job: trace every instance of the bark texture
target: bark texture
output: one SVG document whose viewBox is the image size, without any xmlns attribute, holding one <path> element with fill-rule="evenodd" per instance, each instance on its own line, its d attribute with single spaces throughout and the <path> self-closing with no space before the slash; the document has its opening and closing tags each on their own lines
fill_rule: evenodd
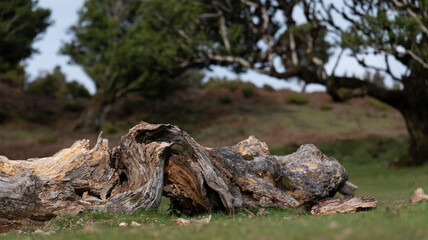
<svg viewBox="0 0 428 240">
<path fill-rule="evenodd" d="M 70 148 L 64 149 L 53 156 L 46 158 L 22 160 L 10 160 L 0 155 L 0 225 L 4 228 L 24 222 L 39 221 L 44 221 L 62 213 L 76 214 L 88 208 L 92 203 L 84 200 L 83 195 L 92 196 L 100 202 L 107 200 L 110 189 L 118 183 L 119 178 L 114 169 L 109 167 L 110 157 L 107 140 L 99 138 L 94 148 L 89 149 L 89 140 L 81 140 L 74 143 Z"/>
<path fill-rule="evenodd" d="M 310 213 L 313 215 L 324 215 L 338 213 L 354 212 L 366 210 L 376 207 L 377 201 L 374 197 L 370 196 L 360 196 L 356 197 L 342 197 L 330 199 L 326 199 L 321 201 L 312 207 Z"/>
<path fill-rule="evenodd" d="M 158 206 L 162 196 L 170 197 L 174 210 L 189 215 L 207 212 L 225 212 L 232 215 L 237 209 L 268 207 L 293 208 L 303 205 L 312 205 L 321 200 L 334 195 L 339 189 L 347 187 L 348 174 L 336 159 L 325 155 L 312 144 L 303 145 L 293 154 L 282 157 L 271 156 L 266 144 L 252 136 L 232 147 L 210 148 L 201 146 L 185 132 L 175 126 L 167 124 L 151 124 L 142 122 L 134 127 L 122 138 L 119 146 L 109 150 L 107 140 L 100 137 L 94 148 L 90 149 L 88 140 L 77 141 L 74 145 L 48 158 L 21 160 L 12 161 L 0 155 L 0 225 L 5 226 L 27 221 L 43 221 L 64 213 L 75 214 L 88 209 L 105 210 L 130 214 L 139 210 Z"/>
</svg>

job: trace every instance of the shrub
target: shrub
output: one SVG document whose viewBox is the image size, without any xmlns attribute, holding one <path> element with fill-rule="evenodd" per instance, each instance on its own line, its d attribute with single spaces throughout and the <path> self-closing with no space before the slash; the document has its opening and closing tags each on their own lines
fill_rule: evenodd
<svg viewBox="0 0 428 240">
<path fill-rule="evenodd" d="M 268 84 L 264 84 L 263 87 L 264 90 L 274 92 L 272 91 L 276 91 L 275 90 L 272 86 Z"/>
<path fill-rule="evenodd" d="M 255 86 L 253 84 L 249 83 L 245 83 L 245 85 L 244 83 L 241 90 L 244 96 L 244 97 L 248 98 L 252 96 L 253 96 L 254 92 L 254 90 Z"/>
<path fill-rule="evenodd" d="M 219 101 L 220 101 L 221 104 L 229 104 L 233 101 L 232 100 L 229 95 L 225 95 L 221 97 Z"/>
<path fill-rule="evenodd" d="M 229 80 L 225 78 L 221 79 L 215 78 L 210 78 L 208 82 L 206 84 L 205 82 L 204 88 L 219 89 L 228 89 L 232 91 L 232 92 L 236 91 L 236 90 L 241 82 L 240 80 Z"/>
<path fill-rule="evenodd" d="M 0 124 L 3 124 L 4 123 L 11 118 L 11 116 L 8 112 L 0 110 Z"/>
<path fill-rule="evenodd" d="M 329 111 L 333 109 L 333 107 L 332 106 L 327 104 L 324 104 L 320 106 L 320 109 L 323 111 Z"/>
<path fill-rule="evenodd" d="M 297 93 L 293 93 L 289 95 L 286 100 L 287 103 L 295 104 L 299 105 L 303 105 L 308 103 L 308 100 L 306 96 Z"/>
<path fill-rule="evenodd" d="M 24 67 L 20 65 L 19 64 L 16 68 L 0 74 L 0 82 L 3 83 L 7 84 L 10 86 L 18 88 L 23 89 L 25 84 L 26 78 Z"/>
<path fill-rule="evenodd" d="M 54 98 L 71 99 L 86 98 L 90 98 L 90 95 L 87 89 L 81 84 L 76 81 L 66 82 L 66 77 L 61 71 L 60 67 L 56 66 L 52 73 L 46 72 L 39 75 L 33 82 L 29 83 L 26 92 L 33 95 L 42 96 L 48 96 Z"/>
<path fill-rule="evenodd" d="M 345 100 L 352 98 L 353 95 L 353 91 L 351 89 L 343 88 L 339 88 L 337 91 L 337 93 L 341 99 L 347 99 Z"/>
<path fill-rule="evenodd" d="M 72 82 L 67 82 L 66 85 L 66 90 L 65 94 L 68 99 L 73 99 L 84 98 L 89 99 L 91 96 L 87 89 L 81 84 L 76 81 L 73 80 Z"/>
</svg>

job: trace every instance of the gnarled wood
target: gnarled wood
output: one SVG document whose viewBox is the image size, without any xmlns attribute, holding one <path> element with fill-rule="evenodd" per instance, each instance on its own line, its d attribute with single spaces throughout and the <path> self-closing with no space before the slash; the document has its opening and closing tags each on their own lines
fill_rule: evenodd
<svg viewBox="0 0 428 240">
<path fill-rule="evenodd" d="M 231 214 L 238 209 L 268 207 L 293 208 L 303 205 L 310 205 L 327 197 L 333 196 L 347 182 L 348 174 L 336 159 L 324 155 L 321 151 L 311 144 L 301 146 L 297 152 L 279 159 L 270 155 L 267 145 L 252 136 L 232 147 L 210 148 L 201 146 L 185 132 L 175 126 L 167 124 L 151 124 L 142 122 L 134 127 L 122 138 L 119 146 L 109 150 L 106 139 L 99 138 L 94 148 L 90 150 L 88 140 L 77 141 L 72 147 L 63 150 L 49 158 L 31 159 L 24 161 L 13 161 L 0 156 L 0 224 L 13 224 L 17 222 L 37 220 L 46 220 L 62 213 L 76 214 L 87 209 L 105 210 L 130 214 L 139 210 L 158 206 L 162 196 L 169 197 L 174 209 L 188 215 L 206 212 L 225 212 Z"/>
<path fill-rule="evenodd" d="M 372 196 L 359 196 L 355 197 L 346 196 L 342 197 L 322 200 L 312 207 L 310 213 L 313 215 L 322 215 L 338 213 L 342 213 L 353 212 L 371 209 L 376 207 L 378 201 Z"/>
<path fill-rule="evenodd" d="M 23 221 L 44 221 L 62 213 L 76 214 L 86 209 L 91 203 L 82 199 L 83 194 L 96 196 L 99 201 L 106 201 L 110 189 L 118 183 L 118 177 L 113 168 L 109 167 L 110 156 L 108 147 L 108 143 L 106 139 L 99 138 L 94 148 L 89 149 L 89 140 L 76 141 L 70 148 L 64 149 L 51 157 L 38 159 L 18 160 L 12 161 L 0 155 L 0 223 L 3 227 L 17 224 Z"/>
</svg>

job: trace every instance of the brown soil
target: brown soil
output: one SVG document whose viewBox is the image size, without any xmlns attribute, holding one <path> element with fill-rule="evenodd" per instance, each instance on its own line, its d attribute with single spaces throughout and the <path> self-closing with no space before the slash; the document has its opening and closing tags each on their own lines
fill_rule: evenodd
<svg viewBox="0 0 428 240">
<path fill-rule="evenodd" d="M 198 133 L 208 128 L 215 128 L 221 120 L 223 125 L 239 126 L 244 129 L 256 127 L 263 128 L 249 123 L 255 117 L 259 118 L 268 117 L 278 111 L 288 111 L 297 108 L 286 103 L 287 96 L 293 92 L 288 90 L 272 91 L 256 88 L 251 97 L 245 97 L 240 88 L 234 91 L 226 89 L 189 89 L 177 92 L 165 100 L 145 100 L 134 96 L 118 103 L 109 116 L 104 128 L 105 135 L 110 141 L 110 147 L 117 145 L 121 135 L 125 134 L 127 129 L 142 120 L 155 123 L 170 123 L 179 125 L 181 128 L 198 137 Z M 26 159 L 32 157 L 42 157 L 49 156 L 61 149 L 72 145 L 74 141 L 85 138 L 90 139 L 93 144 L 98 133 L 70 132 L 64 132 L 78 117 L 81 112 L 67 108 L 70 101 L 31 96 L 19 90 L 0 83 L 0 154 L 12 159 Z M 338 119 L 345 117 L 351 111 L 363 111 L 376 117 L 384 115 L 396 123 L 393 128 L 376 129 L 372 131 L 357 131 L 347 134 L 341 134 L 307 130 L 293 132 L 287 131 L 281 124 L 271 124 L 255 136 L 271 145 L 277 146 L 290 144 L 315 143 L 324 143 L 341 139 L 360 138 L 371 136 L 406 136 L 406 131 L 403 120 L 398 112 L 393 109 L 380 110 L 373 107 L 369 98 L 354 99 L 346 104 L 333 103 L 328 95 L 322 92 L 304 94 L 309 99 L 308 104 L 300 107 L 318 111 L 323 105 L 330 105 L 337 109 L 330 114 L 335 114 Z M 217 137 L 220 133 L 214 130 L 212 134 L 195 140 L 206 146 L 222 146 L 234 144 L 246 136 L 246 133 L 224 138 Z M 230 99 L 230 103 L 221 101 L 226 95 Z M 42 141 L 47 137 L 52 137 L 53 141 Z M 6 115 L 2 121 L 1 114 Z"/>
</svg>

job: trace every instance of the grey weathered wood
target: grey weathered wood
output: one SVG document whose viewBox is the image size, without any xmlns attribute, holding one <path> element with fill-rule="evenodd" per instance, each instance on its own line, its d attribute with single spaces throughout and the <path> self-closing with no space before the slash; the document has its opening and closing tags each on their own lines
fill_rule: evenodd
<svg viewBox="0 0 428 240">
<path fill-rule="evenodd" d="M 106 188 L 114 186 L 118 181 L 118 177 L 113 168 L 109 167 L 110 156 L 108 146 L 108 141 L 99 137 L 94 149 L 89 149 L 89 140 L 84 140 L 78 141 L 71 147 L 63 150 L 51 157 L 38 159 L 30 159 L 25 161 L 17 160 L 13 161 L 2 156 L 0 160 L 0 229 L 23 222 L 44 221 L 62 213 L 76 214 L 87 209 L 87 202 L 81 200 L 84 192 L 101 197 Z"/>
<path fill-rule="evenodd" d="M 280 163 L 284 172 L 284 181 L 288 182 L 290 195 L 303 204 L 310 204 L 324 198 L 334 196 L 338 189 L 343 186 L 348 179 L 348 173 L 343 167 L 335 158 L 326 156 L 313 144 L 306 144 L 299 147 L 299 149 L 294 153 L 286 156 L 280 160 Z"/>
<path fill-rule="evenodd" d="M 313 215 L 324 215 L 338 213 L 342 213 L 353 212 L 371 209 L 376 207 L 378 201 L 372 196 L 358 196 L 356 197 L 344 196 L 336 198 L 329 199 L 325 199 L 317 203 L 316 205 L 312 206 L 310 213 Z"/>
<path fill-rule="evenodd" d="M 63 150 L 49 158 L 31 159 L 24 161 L 13 161 L 0 156 L 0 225 L 14 224 L 20 222 L 46 220 L 62 213 L 76 214 L 87 209 L 105 210 L 130 214 L 139 210 L 158 206 L 162 196 L 169 197 L 174 209 L 188 215 L 206 212 L 216 212 L 220 211 L 232 214 L 238 209 L 268 207 L 293 208 L 303 205 L 311 205 L 320 200 L 333 195 L 344 186 L 349 175 L 336 159 L 326 156 L 313 145 L 303 145 L 298 151 L 279 160 L 270 154 L 267 145 L 252 136 L 232 147 L 210 148 L 202 146 L 185 132 L 175 126 L 167 124 L 151 124 L 142 122 L 131 129 L 121 140 L 120 145 L 112 149 L 108 148 L 107 140 L 100 137 L 92 150 L 87 140 L 77 141 L 72 147 Z"/>
<path fill-rule="evenodd" d="M 346 181 L 344 185 L 342 187 L 338 189 L 339 193 L 340 193 L 345 196 L 354 196 L 355 192 L 358 188 L 358 186 L 348 181 Z"/>
</svg>

